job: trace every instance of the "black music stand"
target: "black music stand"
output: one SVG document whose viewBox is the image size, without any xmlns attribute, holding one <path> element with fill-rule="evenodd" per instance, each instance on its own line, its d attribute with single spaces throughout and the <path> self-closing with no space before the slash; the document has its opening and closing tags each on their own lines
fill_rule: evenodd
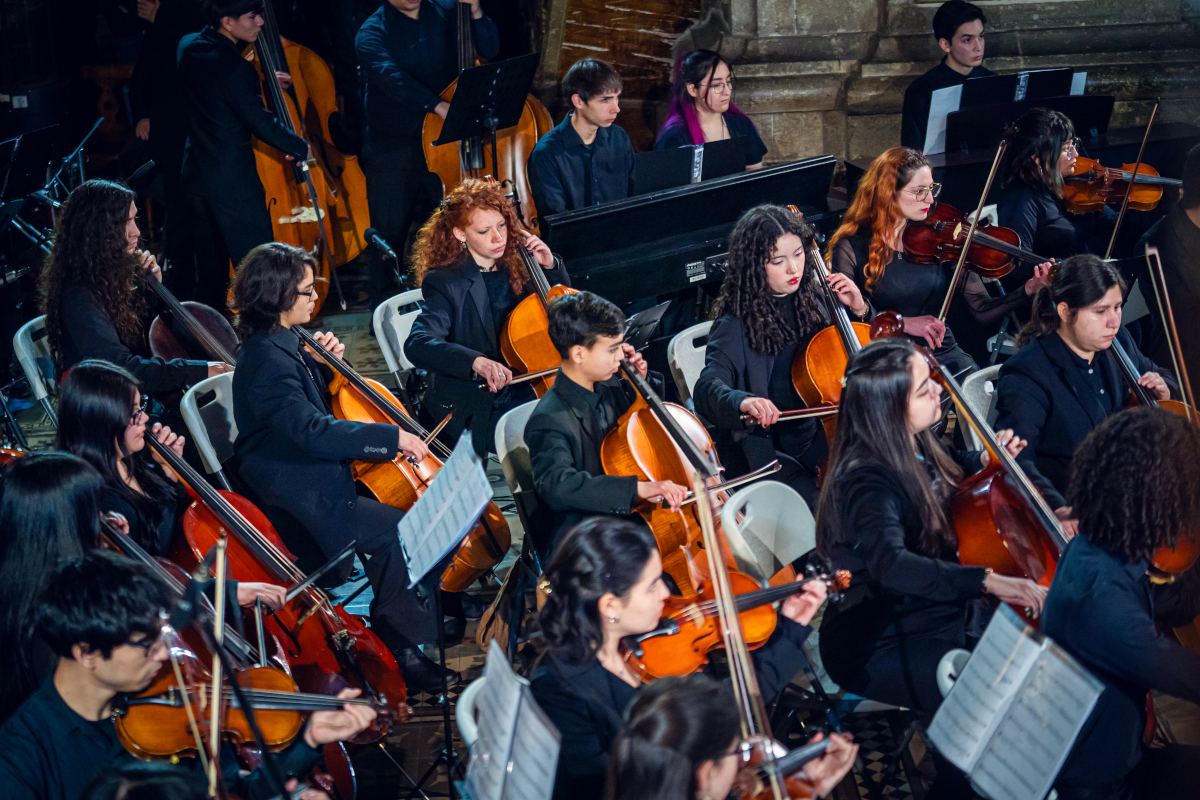
<svg viewBox="0 0 1200 800">
<path fill-rule="evenodd" d="M 454 93 L 440 136 L 434 145 L 438 146 L 488 136 L 492 144 L 492 175 L 499 181 L 496 140 L 496 132 L 514 126 L 518 123 L 540 62 L 540 54 L 533 53 L 514 58 L 468 69 L 459 74 Z"/>
<path fill-rule="evenodd" d="M 1107 133 L 1115 101 L 1112 95 L 1077 95 L 1023 100 L 1018 102 L 1008 102 L 957 111 L 947 115 L 946 153 L 995 148 L 1003 136 L 1005 129 L 1030 108 L 1040 107 L 1059 111 L 1071 119 L 1077 133 L 1082 136 L 1096 137 Z M 965 87 L 975 81 L 969 81 L 964 86 L 964 98 L 966 93 Z"/>
<path fill-rule="evenodd" d="M 696 146 L 688 145 L 679 147 L 638 153 L 634 154 L 633 196 L 643 195 L 689 184 L 692 178 L 692 170 Z"/>
</svg>

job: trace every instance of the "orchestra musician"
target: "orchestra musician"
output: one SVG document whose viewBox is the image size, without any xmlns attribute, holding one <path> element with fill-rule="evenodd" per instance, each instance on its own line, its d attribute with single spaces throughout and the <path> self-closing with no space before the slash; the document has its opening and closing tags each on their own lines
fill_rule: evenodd
<svg viewBox="0 0 1200 800">
<path fill-rule="evenodd" d="M 850 358 L 839 406 L 838 425 L 817 511 L 817 551 L 837 569 L 849 570 L 853 578 L 842 603 L 827 608 L 820 631 L 820 656 L 830 676 L 843 688 L 863 697 L 932 714 L 942 701 L 935 674 L 940 659 L 950 649 L 973 646 L 967 635 L 968 617 L 984 594 L 1040 611 L 1047 590 L 1030 580 L 1002 576 L 987 568 L 959 564 L 956 553 L 957 540 L 946 510 L 946 500 L 964 476 L 987 466 L 987 452 L 947 451 L 930 431 L 941 415 L 941 390 L 923 356 L 909 340 L 899 337 L 874 341 Z M 1025 441 L 1002 429 L 997 438 L 1015 456 Z"/>
<path fill-rule="evenodd" d="M 593 58 L 584 58 L 572 65 L 562 78 L 562 94 L 570 102 L 571 110 L 557 126 L 539 139 L 527 162 L 527 171 L 535 204 L 539 214 L 543 216 L 584 208 L 626 198 L 631 194 L 634 163 L 632 145 L 627 134 L 615 121 L 619 111 L 619 96 L 622 90 L 622 79 L 609 63 Z"/>
<path fill-rule="evenodd" d="M 606 782 L 605 800 L 698 800 L 729 797 L 742 762 L 740 747 L 742 740 L 736 701 L 730 687 L 702 673 L 684 676 L 668 676 L 655 681 L 637 693 L 623 727 L 612 747 Z M 851 768 L 859 750 L 847 733 L 834 733 L 827 753 L 804 766 L 802 776 L 812 782 L 817 797 L 826 796 Z M 821 741 L 825 734 L 817 733 L 811 741 Z"/>
<path fill-rule="evenodd" d="M 432 600 L 409 588 L 408 570 L 396 530 L 404 511 L 357 494 L 350 460 L 389 461 L 401 454 L 419 461 L 430 455 L 425 442 L 395 425 L 361 423 L 338 419 L 329 412 L 328 389 L 333 370 L 311 358 L 294 328 L 310 321 L 315 307 L 313 260 L 304 250 L 280 243 L 271 243 L 254 249 L 238 269 L 234 281 L 232 307 L 236 309 L 243 342 L 233 380 L 233 404 L 238 436 L 234 444 L 237 474 L 246 488 L 249 499 L 264 513 L 307 572 L 313 570 L 354 542 L 374 594 L 371 610 L 372 629 L 395 655 L 409 689 L 416 692 L 441 688 L 441 668 L 421 652 L 419 645 L 437 638 Z M 337 359 L 345 349 L 331 333 L 315 333 L 314 338 Z M 332 571 L 334 585 L 347 579 L 353 563 L 347 558 Z M 456 682 L 459 674 L 447 669 L 450 682 Z"/>
<path fill-rule="evenodd" d="M 1200 703 L 1200 655 L 1165 636 L 1158 628 L 1189 625 L 1200 610 L 1200 572 L 1194 567 L 1168 584 L 1151 581 L 1148 570 L 1153 553 L 1195 533 L 1200 511 L 1200 434 L 1193 421 L 1161 409 L 1141 407 L 1111 415 L 1084 439 L 1076 452 L 1066 497 L 1079 519 L 1079 533 L 1068 545 L 1058 565 L 1044 608 L 1041 629 L 1105 686 L 1054 784 L 1061 800 L 1145 800 L 1190 797 L 1200 785 L 1200 747 L 1171 743 L 1151 748 L 1145 745 L 1147 691 L 1153 691 Z"/>
<path fill-rule="evenodd" d="M 716 52 L 699 48 L 680 60 L 673 83 L 670 110 L 654 144 L 654 149 L 659 150 L 741 137 L 746 139 L 746 169 L 761 169 L 767 150 L 753 121 L 732 103 L 734 80 L 728 62 Z"/>
<path fill-rule="evenodd" d="M 1143 356 L 1121 323 L 1126 284 L 1118 269 L 1094 255 L 1078 255 L 1059 264 L 1049 285 L 1041 289 L 1034 302 L 1033 316 L 1019 336 L 1020 350 L 1002 365 L 996 391 L 997 427 L 1011 428 L 1029 444 L 1018 460 L 1067 529 L 1073 534 L 1072 510 L 1064 499 L 1073 455 L 1086 435 L 1109 416 L 1122 409 L 1132 395 L 1110 348 L 1118 340 L 1140 374 L 1138 382 L 1161 400 L 1170 399 L 1174 382 L 1168 383 L 1161 368 Z"/>
<path fill-rule="evenodd" d="M 76 800 L 92 778 L 113 764 L 132 761 L 135 757 L 124 749 L 116 733 L 114 709 L 122 696 L 141 692 L 152 683 L 169 656 L 159 612 L 172 606 L 169 590 L 142 565 L 109 551 L 96 551 L 64 565 L 48 577 L 37 612 L 36 629 L 58 659 L 53 673 L 0 729 L 0 782 L 10 800 Z M 276 757 L 285 774 L 305 777 L 320 758 L 323 745 L 355 737 L 375 719 L 375 710 L 361 705 L 344 705 L 342 710 L 313 712 L 301 735 Z M 233 746 L 225 745 L 221 757 L 222 776 L 230 791 L 247 800 L 265 800 L 275 794 L 261 767 L 248 774 L 241 773 Z M 347 688 L 338 697 L 353 698 L 360 690 Z"/>
<path fill-rule="evenodd" d="M 562 736 L 553 797 L 557 800 L 586 800 L 603 796 L 609 751 L 622 726 L 620 714 L 638 694 L 641 682 L 626 668 L 621 640 L 656 628 L 670 593 L 664 580 L 656 539 L 644 527 L 626 520 L 590 518 L 568 532 L 555 549 L 543 576 L 549 593 L 538 618 L 548 647 L 535 669 L 531 684 L 532 694 Z M 802 645 L 810 630 L 808 624 L 827 596 L 824 583 L 816 580 L 781 604 L 778 627 L 768 643 L 752 652 L 764 699 L 771 700 L 798 671 L 804 660 Z"/>
<path fill-rule="evenodd" d="M 414 365 L 428 371 L 431 377 L 428 405 L 438 421 L 453 411 L 454 416 L 443 432 L 453 442 L 465 428 L 471 431 L 477 454 L 484 459 L 494 446 L 494 426 L 504 412 L 536 397 L 528 384 L 508 386 L 515 374 L 503 361 L 499 343 L 502 324 L 516 305 L 534 289 L 518 248 L 527 247 L 552 284 L 571 285 L 564 265 L 539 238 L 523 230 L 509 199 L 497 184 L 469 178 L 453 189 L 419 232 L 413 255 L 416 282 L 422 289 L 424 302 L 403 349 Z"/>
<path fill-rule="evenodd" d="M 356 55 L 367 84 L 365 104 L 366 124 L 362 158 L 371 223 L 385 240 L 398 249 L 405 244 L 419 207 L 428 209 L 442 197 L 436 178 L 428 173 L 422 146 L 422 127 L 427 114 L 434 113 L 445 119 L 450 105 L 438 96 L 458 75 L 455 0 L 387 0 L 363 23 L 355 38 Z M 501 44 L 496 23 L 481 10 L 479 0 L 457 0 L 471 7 L 471 32 L 476 51 L 483 59 L 495 59 Z M 372 308 L 390 296 L 388 289 L 394 282 L 391 269 L 378 253 L 371 262 L 371 304 Z M 432 179 L 435 189 L 426 189 Z"/>
<path fill-rule="evenodd" d="M 692 391 L 698 415 L 716 425 L 714 440 L 722 461 L 731 476 L 753 471 L 778 458 L 783 468 L 772 477 L 793 487 L 813 509 L 817 506 L 817 470 L 829 454 L 823 427 L 817 418 L 777 424 L 780 412 L 804 407 L 791 378 L 792 361 L 799 352 L 801 358 L 813 335 L 832 322 L 816 278 L 806 267 L 806 250 L 814 245 L 814 231 L 784 207 L 764 205 L 745 212 L 729 239 L 728 266 L 713 313 L 716 318 L 705 349 L 705 366 Z M 865 321 L 872 311 L 853 280 L 842 273 L 833 273 L 829 282 L 851 314 Z M 757 424 L 743 423 L 742 414 L 752 414 Z"/>
<path fill-rule="evenodd" d="M 264 105 L 258 71 L 242 55 L 243 47 L 256 41 L 263 25 L 263 0 L 205 0 L 204 8 L 209 27 L 181 39 L 178 55 L 178 74 L 187 103 L 188 138 L 182 170 L 183 187 L 195 198 L 193 240 L 195 251 L 195 299 L 217 309 L 225 309 L 230 261 L 239 265 L 252 248 L 274 240 L 272 224 L 253 149 L 252 137 L 284 153 L 291 161 L 307 159 L 310 150 L 305 140 L 286 129 Z M 274 78 L 290 86 L 290 77 L 280 72 Z"/>
<path fill-rule="evenodd" d="M 937 317 L 949 287 L 950 271 L 937 264 L 918 264 L 906 259 L 903 244 L 906 225 L 926 219 L 942 187 L 934 182 L 928 160 L 920 152 L 904 147 L 888 149 L 871 163 L 839 228 L 830 239 L 828 254 L 832 269 L 851 277 L 876 311 L 893 311 L 902 315 L 905 334 L 928 347 L 935 357 L 959 379 L 978 368 L 971 356 L 958 344 L 951 329 Z M 996 299 L 989 296 L 981 279 L 970 271 L 962 281 L 962 293 L 974 317 L 983 324 L 997 322 L 1012 309 L 1028 302 L 1047 274 L 1049 264 L 1042 264 L 1022 289 Z"/>
<path fill-rule="evenodd" d="M 138 252 L 139 231 L 134 193 L 121 183 L 94 179 L 80 185 L 69 195 L 59 215 L 52 250 L 43 268 L 40 289 L 48 339 L 58 377 L 84 359 L 102 359 L 128 370 L 151 396 L 182 389 L 201 380 L 231 370 L 225 363 L 151 357 L 146 332 L 151 319 L 149 293 L 141 282 L 163 279 L 154 255 Z"/>
<path fill-rule="evenodd" d="M 590 515 L 631 516 L 638 501 L 660 498 L 676 511 L 688 493 L 686 488 L 670 481 L 639 481 L 636 476 L 607 475 L 600 460 L 601 442 L 638 398 L 634 386 L 618 375 L 623 357 L 660 393 L 663 376 L 649 372 L 645 359 L 623 340 L 627 320 L 615 305 L 587 291 L 555 298 L 548 311 L 550 338 L 563 360 L 551 389 L 540 399 L 525 426 L 524 437 L 529 448 L 533 483 L 537 496 L 553 513 L 547 552 L 566 530 Z"/>
<path fill-rule="evenodd" d="M 925 148 L 932 93 L 937 90 L 965 83 L 968 79 L 992 76 L 997 73 L 983 66 L 986 17 L 979 7 L 963 0 L 949 0 L 941 5 L 934 14 L 932 22 L 933 33 L 944 56 L 941 62 L 911 83 L 905 90 L 902 113 L 900 142 L 902 146 L 921 151 Z"/>
<path fill-rule="evenodd" d="M 208 800 L 207 784 L 202 777 L 191 772 L 182 766 L 163 762 L 144 762 L 138 761 L 109 767 L 98 774 L 85 789 L 79 800 L 131 800 L 135 797 L 139 800 Z M 306 792 L 300 792 L 296 800 L 315 800 L 322 795 L 305 796 Z"/>
</svg>

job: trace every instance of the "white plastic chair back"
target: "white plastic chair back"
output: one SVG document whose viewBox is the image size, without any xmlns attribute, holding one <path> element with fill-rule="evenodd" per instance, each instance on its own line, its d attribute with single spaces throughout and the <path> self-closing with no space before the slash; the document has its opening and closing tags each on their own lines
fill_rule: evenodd
<svg viewBox="0 0 1200 800">
<path fill-rule="evenodd" d="M 982 212 L 982 224 L 999 225 L 998 212 L 998 208 L 997 204 L 990 204 L 983 207 Z M 973 221 L 976 212 L 972 209 L 967 216 L 968 223 Z"/>
<path fill-rule="evenodd" d="M 946 653 L 939 662 L 936 673 L 939 690 L 943 697 L 947 696 L 954 684 L 962 673 L 971 655 L 969 651 L 959 648 L 955 648 Z"/>
<path fill-rule="evenodd" d="M 814 518 L 805 501 L 794 489 L 778 481 L 765 480 L 737 491 L 722 509 L 721 522 L 739 569 L 765 582 L 769 578 L 785 566 L 814 549 L 816 545 L 816 527 Z"/>
<path fill-rule="evenodd" d="M 537 403 L 536 399 L 516 407 L 503 414 L 497 423 L 495 431 L 495 440 L 496 452 L 510 489 L 514 494 L 518 492 L 533 493 L 531 462 L 528 447 L 524 439 L 524 429 Z"/>
<path fill-rule="evenodd" d="M 181 413 L 207 472 L 211 474 L 222 474 L 222 464 L 230 459 L 234 452 L 233 446 L 238 434 L 234 416 L 232 390 L 233 373 L 223 373 L 199 382 L 186 391 L 180 403 Z M 201 407 L 199 399 L 212 392 L 215 396 Z"/>
<path fill-rule="evenodd" d="M 46 333 L 45 315 L 34 318 L 20 327 L 13 337 L 13 347 L 19 363 L 35 397 L 45 409 L 52 423 L 57 428 L 57 420 L 49 399 L 55 388 L 55 370 Z"/>
<path fill-rule="evenodd" d="M 413 289 L 394 296 L 380 304 L 373 313 L 372 326 L 378 343 L 390 371 L 394 376 L 412 369 L 413 365 L 405 356 L 403 346 L 410 333 L 413 323 L 420 312 L 419 302 L 424 298 L 421 289 Z"/>
<path fill-rule="evenodd" d="M 968 376 L 961 385 L 965 399 L 980 417 L 986 420 L 989 425 L 993 425 L 997 416 L 995 385 L 998 381 L 999 365 L 993 365 L 980 370 Z M 972 449 L 983 450 L 983 443 L 966 422 L 962 421 L 963 428 Z"/>
<path fill-rule="evenodd" d="M 461 693 L 455 707 L 455 717 L 460 736 L 469 752 L 478 738 L 478 725 L 475 717 L 478 697 L 486 682 L 486 676 L 473 680 Z"/>
<path fill-rule="evenodd" d="M 692 391 L 704 366 L 705 359 L 706 339 L 711 330 L 713 323 L 708 321 L 690 327 L 675 335 L 668 344 L 667 357 L 673 378 L 685 406 L 693 408 Z"/>
</svg>

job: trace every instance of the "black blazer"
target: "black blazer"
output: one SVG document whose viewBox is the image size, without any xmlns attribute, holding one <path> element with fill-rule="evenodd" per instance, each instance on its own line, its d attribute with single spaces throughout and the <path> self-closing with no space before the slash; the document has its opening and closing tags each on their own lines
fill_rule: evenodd
<svg viewBox="0 0 1200 800">
<path fill-rule="evenodd" d="M 549 650 L 540 660 L 531 679 L 531 692 L 562 736 L 553 800 L 597 800 L 604 795 L 607 755 L 628 709 L 639 691 L 609 672 L 594 658 L 582 665 L 577 665 Z M 805 664 L 803 644 L 812 629 L 780 616 L 776 630 L 764 646 L 751 652 L 764 700 L 770 702 Z"/>
<path fill-rule="evenodd" d="M 637 501 L 637 476 L 610 476 L 605 474 L 600 461 L 600 448 L 607 431 L 601 431 L 593 414 L 583 398 L 584 389 L 571 382 L 559 370 L 553 386 L 539 401 L 526 425 L 524 437 L 530 452 L 534 488 L 538 497 L 553 513 L 550 542 L 556 542 L 561 533 L 590 515 L 629 515 Z M 619 375 L 594 386 L 610 407 L 622 415 L 637 399 L 636 389 Z M 648 378 L 656 392 L 661 392 L 662 376 L 652 372 Z"/>
<path fill-rule="evenodd" d="M 495 320 L 482 271 L 469 252 L 465 251 L 454 264 L 428 271 L 422 283 L 423 306 L 405 343 L 405 353 L 414 365 L 430 373 L 432 390 L 438 402 L 446 406 L 454 406 L 477 396 L 481 390 L 476 385 L 482 380 L 471 370 L 474 361 L 479 355 L 500 362 L 499 335 L 504 320 Z M 544 271 L 551 285 L 560 284 L 570 287 L 570 278 L 560 259 L 556 258 L 554 268 Z M 521 294 L 522 298 L 535 291 L 528 281 Z"/>
<path fill-rule="evenodd" d="M 265 206 L 265 193 L 259 180 L 251 140 L 252 136 L 297 159 L 304 159 L 308 146 L 301 138 L 286 130 L 264 106 L 257 70 L 241 56 L 240 47 L 211 29 L 185 36 L 178 45 L 178 76 L 187 102 L 189 135 L 183 166 L 183 177 L 189 189 L 199 195 L 222 198 L 227 203 L 257 203 Z"/>
<path fill-rule="evenodd" d="M 356 494 L 350 459 L 389 460 L 396 458 L 398 447 L 398 427 L 386 424 L 366 424 L 336 419 L 327 409 L 324 398 L 330 370 L 299 351 L 300 338 L 289 329 L 280 328 L 269 334 L 255 332 L 244 338 L 233 380 L 234 415 L 239 432 L 235 444 L 237 474 L 248 487 L 250 496 L 281 534 L 300 528 L 316 540 L 327 558 L 334 556 L 358 536 L 355 508 Z"/>
<path fill-rule="evenodd" d="M 1029 443 L 1017 460 L 1042 492 L 1050 506 L 1055 509 L 1067 505 L 1063 495 L 1067 488 L 1072 457 L 1076 448 L 1088 434 L 1105 419 L 1104 411 L 1072 361 L 1075 357 L 1060 336 L 1055 333 L 1034 339 L 1001 366 L 997 390 L 997 411 L 996 430 L 1010 428 Z M 1158 371 L 1174 390 L 1173 379 L 1141 353 L 1123 327 L 1116 337 L 1140 372 Z M 1129 399 L 1130 391 L 1115 368 L 1103 372 L 1107 377 L 1105 391 L 1116 397 Z M 1115 357 L 1110 353 L 1096 353 L 1095 360 Z"/>
</svg>

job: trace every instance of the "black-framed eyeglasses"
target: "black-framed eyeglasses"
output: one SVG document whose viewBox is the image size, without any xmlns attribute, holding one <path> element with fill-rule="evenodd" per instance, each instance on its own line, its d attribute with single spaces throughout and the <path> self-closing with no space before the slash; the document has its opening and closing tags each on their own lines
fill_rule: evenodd
<svg viewBox="0 0 1200 800">
<path fill-rule="evenodd" d="M 123 644 L 141 649 L 148 654 L 162 639 L 161 631 L 157 634 L 152 636 L 148 635 L 139 640 L 128 640 Z"/>
<path fill-rule="evenodd" d="M 306 290 L 297 289 L 297 295 L 306 297 L 310 299 L 314 298 L 317 292 L 316 291 L 315 285 Z"/>
<path fill-rule="evenodd" d="M 128 425 L 136 425 L 140 419 L 142 414 L 146 413 L 150 400 L 150 396 L 147 394 L 142 394 L 137 408 L 133 411 Z"/>
</svg>

